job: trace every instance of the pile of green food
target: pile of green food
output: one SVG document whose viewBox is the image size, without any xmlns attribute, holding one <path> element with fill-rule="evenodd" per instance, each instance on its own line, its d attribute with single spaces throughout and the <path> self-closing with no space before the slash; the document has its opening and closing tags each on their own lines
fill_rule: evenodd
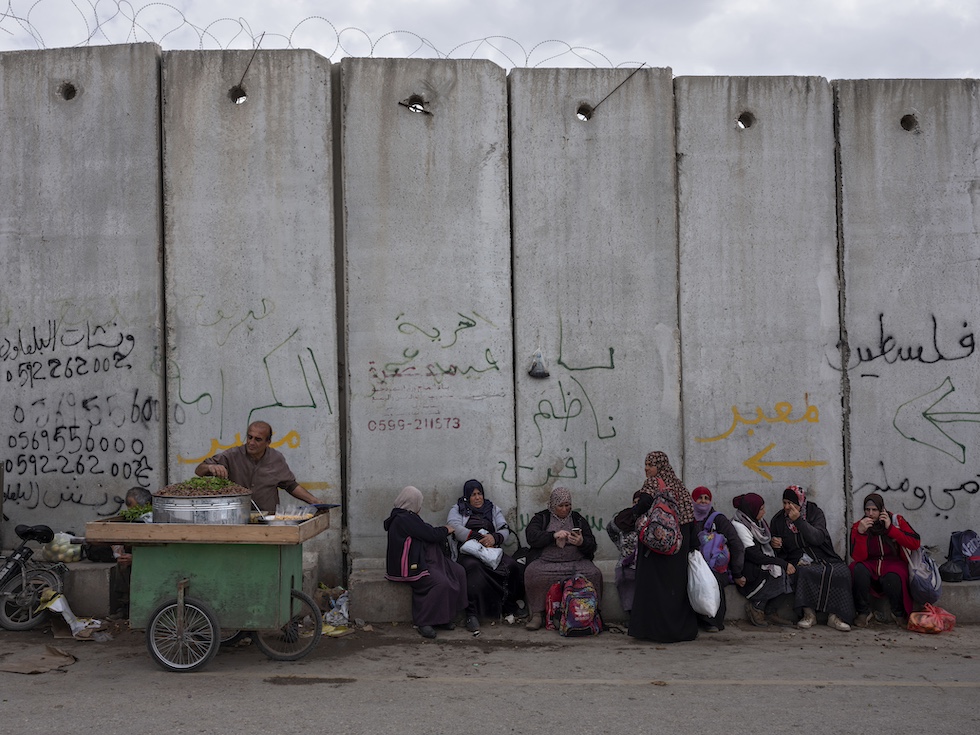
<svg viewBox="0 0 980 735">
<path fill-rule="evenodd" d="M 148 504 L 146 505 L 138 505 L 131 508 L 124 508 L 119 512 L 119 516 L 124 520 L 128 522 L 134 522 L 140 520 L 143 515 L 152 511 L 152 506 Z"/>
<path fill-rule="evenodd" d="M 250 490 L 234 483 L 229 479 L 212 476 L 198 477 L 196 476 L 186 481 L 167 486 L 155 494 L 156 496 L 171 497 L 198 497 L 236 495 L 245 495 L 250 494 Z"/>
</svg>

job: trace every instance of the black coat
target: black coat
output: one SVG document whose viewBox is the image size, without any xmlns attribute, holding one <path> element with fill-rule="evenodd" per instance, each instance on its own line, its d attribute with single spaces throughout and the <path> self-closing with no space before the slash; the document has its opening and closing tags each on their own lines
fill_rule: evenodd
<svg viewBox="0 0 980 735">
<path fill-rule="evenodd" d="M 814 560 L 843 561 L 836 553 L 827 528 L 825 514 L 814 502 L 807 502 L 807 520 L 799 519 L 794 523 L 797 529 L 795 533 L 788 527 L 790 522 L 784 511 L 780 510 L 773 516 L 770 526 L 773 537 L 782 538 L 782 547 L 776 551 L 777 556 L 794 565 L 798 564 L 805 552 Z"/>
<path fill-rule="evenodd" d="M 538 558 L 546 547 L 554 545 L 554 533 L 545 530 L 550 522 L 550 510 L 545 509 L 534 515 L 525 530 L 525 535 L 529 548 L 527 556 L 527 565 Z M 583 542 L 579 549 L 584 558 L 590 560 L 594 558 L 597 547 L 597 542 L 587 519 L 576 511 L 571 511 L 571 515 L 574 526 L 580 528 L 583 538 Z"/>
<path fill-rule="evenodd" d="M 390 515 L 384 522 L 384 527 L 388 534 L 386 561 L 386 578 L 393 581 L 413 581 L 428 573 L 425 555 L 425 543 L 444 543 L 449 532 L 444 526 L 433 527 L 411 511 L 394 507 Z"/>
</svg>

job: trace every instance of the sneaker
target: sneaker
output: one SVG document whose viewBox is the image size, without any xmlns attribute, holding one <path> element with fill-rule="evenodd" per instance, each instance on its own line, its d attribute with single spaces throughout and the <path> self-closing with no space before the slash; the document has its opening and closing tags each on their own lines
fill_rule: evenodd
<svg viewBox="0 0 980 735">
<path fill-rule="evenodd" d="M 450 631 L 455 630 L 456 626 L 455 622 L 448 622 L 448 623 L 431 626 L 437 629 Z"/>
<path fill-rule="evenodd" d="M 844 622 L 834 613 L 829 613 L 827 625 L 838 631 L 847 632 L 851 630 L 851 626 Z"/>
<path fill-rule="evenodd" d="M 872 612 L 858 612 L 855 618 L 854 627 L 863 628 L 868 628 L 872 623 L 874 616 Z"/>
<path fill-rule="evenodd" d="M 746 615 L 752 625 L 759 627 L 768 627 L 768 623 L 764 611 L 755 607 L 750 603 L 746 603 Z"/>
<path fill-rule="evenodd" d="M 543 617 L 542 613 L 534 613 L 525 625 L 525 629 L 531 631 L 539 630 L 543 624 Z"/>
<path fill-rule="evenodd" d="M 474 633 L 480 630 L 480 624 L 478 618 L 474 615 L 470 615 L 466 617 L 465 627 L 469 632 Z"/>
<path fill-rule="evenodd" d="M 713 625 L 709 625 L 704 628 L 705 632 L 710 633 L 716 633 L 720 632 L 720 630 L 717 626 Z"/>
<path fill-rule="evenodd" d="M 777 626 L 790 627 L 796 625 L 796 623 L 781 616 L 777 613 L 771 613 L 766 615 L 767 622 Z"/>
<path fill-rule="evenodd" d="M 811 608 L 803 608 L 803 617 L 795 624 L 802 629 L 808 629 L 817 623 L 814 610 Z"/>
<path fill-rule="evenodd" d="M 432 639 L 436 638 L 436 632 L 433 627 L 428 625 L 418 626 L 418 632 L 423 638 Z"/>
</svg>

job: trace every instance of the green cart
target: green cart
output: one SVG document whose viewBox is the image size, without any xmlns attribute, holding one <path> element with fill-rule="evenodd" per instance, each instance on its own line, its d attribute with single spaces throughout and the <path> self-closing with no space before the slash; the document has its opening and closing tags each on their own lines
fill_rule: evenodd
<svg viewBox="0 0 980 735">
<path fill-rule="evenodd" d="M 216 655 L 220 645 L 242 631 L 250 631 L 254 644 L 273 660 L 296 660 L 312 652 L 322 632 L 322 616 L 316 603 L 302 591 L 302 542 L 329 528 L 329 511 L 325 511 L 297 525 L 260 525 L 150 524 L 128 523 L 113 519 L 86 524 L 86 540 L 90 542 L 131 545 L 133 554 L 130 594 L 130 624 L 135 628 L 145 628 L 147 647 L 152 657 L 165 670 L 188 673 L 204 667 Z"/>
</svg>

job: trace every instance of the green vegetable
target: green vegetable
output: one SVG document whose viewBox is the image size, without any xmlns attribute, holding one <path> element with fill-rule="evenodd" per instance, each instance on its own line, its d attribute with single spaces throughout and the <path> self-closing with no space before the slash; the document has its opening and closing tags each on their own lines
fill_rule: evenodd
<svg viewBox="0 0 980 735">
<path fill-rule="evenodd" d="M 134 522 L 140 519 L 145 514 L 152 511 L 152 505 L 140 505 L 129 508 L 125 508 L 118 513 L 125 521 Z"/>
</svg>

